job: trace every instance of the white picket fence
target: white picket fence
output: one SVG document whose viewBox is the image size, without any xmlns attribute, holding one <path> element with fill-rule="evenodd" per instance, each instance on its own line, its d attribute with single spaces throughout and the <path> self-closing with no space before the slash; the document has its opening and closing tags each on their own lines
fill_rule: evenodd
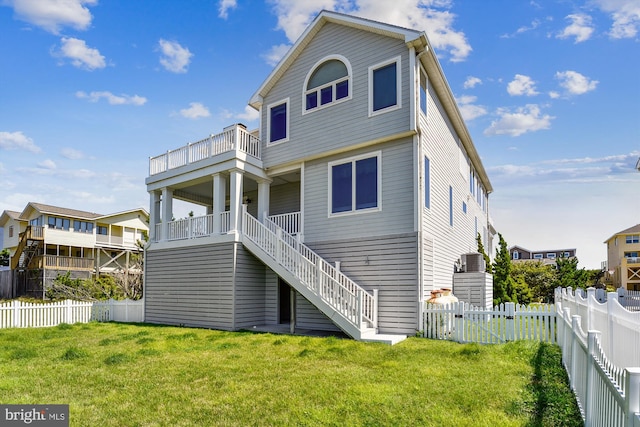
<svg viewBox="0 0 640 427">
<path fill-rule="evenodd" d="M 586 294 L 581 290 L 573 291 L 569 289 L 556 289 L 555 296 L 558 324 L 558 343 L 562 350 L 562 362 L 568 374 L 571 386 L 576 396 L 586 426 L 611 426 L 640 427 L 640 353 L 638 341 L 640 337 L 640 313 L 627 311 L 618 301 L 618 294 L 613 292 L 609 293 L 604 303 L 597 302 L 595 289 L 588 289 Z"/>
<path fill-rule="evenodd" d="M 92 321 L 142 322 L 144 318 L 144 304 L 142 300 L 136 301 L 129 300 L 119 301 L 112 300 L 95 302 L 87 302 L 68 300 L 46 303 L 30 303 L 17 300 L 0 303 L 0 328 L 50 327 L 63 323 L 85 323 Z"/>
<path fill-rule="evenodd" d="M 442 339 L 465 343 L 471 342 L 485 344 L 502 343 L 517 340 L 535 340 L 552 343 L 556 343 L 556 314 L 554 305 L 527 306 L 508 303 L 499 305 L 489 310 L 460 302 L 449 304 L 426 304 L 423 311 L 424 315 L 423 333 L 424 337 L 435 339 Z"/>
</svg>

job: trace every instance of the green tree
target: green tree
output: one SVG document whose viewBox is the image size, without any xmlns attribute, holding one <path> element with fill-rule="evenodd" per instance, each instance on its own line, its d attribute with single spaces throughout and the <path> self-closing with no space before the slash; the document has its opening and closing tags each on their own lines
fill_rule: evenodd
<svg viewBox="0 0 640 427">
<path fill-rule="evenodd" d="M 486 253 L 482 240 L 480 233 L 477 233 L 476 239 L 477 245 L 477 250 L 483 257 L 485 261 L 486 271 L 491 272 L 492 269 L 491 262 L 489 255 Z"/>
<path fill-rule="evenodd" d="M 0 266 L 9 266 L 10 262 L 10 251 L 7 249 L 2 249 L 4 250 L 0 251 Z"/>
<path fill-rule="evenodd" d="M 511 302 L 518 303 L 515 281 L 511 275 L 511 269 L 512 265 L 508 249 L 507 244 L 502 235 L 498 232 L 499 240 L 499 246 L 496 250 L 496 255 L 493 266 L 493 298 L 494 306 L 506 302 Z"/>
<path fill-rule="evenodd" d="M 511 275 L 516 281 L 520 278 L 526 283 L 531 292 L 532 301 L 543 302 L 548 303 L 553 302 L 554 294 L 554 289 L 555 269 L 550 265 L 545 265 L 543 262 L 536 260 L 530 261 L 522 261 L 512 263 Z"/>
<path fill-rule="evenodd" d="M 556 263 L 554 284 L 554 288 L 560 287 L 573 289 L 580 288 L 584 289 L 588 287 L 589 273 L 583 268 L 578 270 L 578 258 L 574 257 L 562 257 L 556 259 Z"/>
</svg>

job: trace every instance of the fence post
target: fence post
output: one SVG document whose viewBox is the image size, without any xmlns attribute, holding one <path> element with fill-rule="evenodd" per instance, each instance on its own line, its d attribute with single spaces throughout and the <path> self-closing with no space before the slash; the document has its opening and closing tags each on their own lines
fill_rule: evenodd
<svg viewBox="0 0 640 427">
<path fill-rule="evenodd" d="M 457 342 L 461 343 L 465 342 L 465 324 L 464 320 L 465 314 L 465 307 L 464 302 L 457 301 L 453 303 L 452 310 L 454 317 L 454 323 L 453 321 L 454 329 L 452 332 L 452 338 Z M 445 304 L 443 308 L 447 307 Z"/>
<path fill-rule="evenodd" d="M 21 302 L 17 299 L 13 301 L 13 308 L 12 313 L 13 311 L 12 322 L 12 327 L 20 327 L 20 308 Z"/>
<path fill-rule="evenodd" d="M 587 343 L 588 347 L 587 368 L 586 375 L 586 393 L 585 402 L 583 402 L 585 417 L 585 427 L 590 427 L 592 422 L 593 414 L 593 383 L 594 375 L 596 375 L 595 364 L 595 355 L 597 348 L 597 344 L 600 339 L 600 331 L 590 330 L 588 333 L 588 339 Z"/>
<path fill-rule="evenodd" d="M 626 368 L 625 385 L 625 397 L 624 408 L 626 421 L 625 426 L 630 427 L 634 427 L 634 418 L 636 418 L 636 413 L 640 412 L 640 367 L 635 367 L 633 368 Z"/>
<path fill-rule="evenodd" d="M 589 287 L 586 294 L 587 304 L 587 315 L 586 324 L 583 330 L 591 330 L 593 323 L 592 319 L 594 311 L 593 304 L 596 300 L 595 292 L 595 288 Z"/>
<path fill-rule="evenodd" d="M 507 302 L 505 305 L 506 332 L 506 341 L 513 341 L 515 337 L 515 304 L 511 302 Z"/>
<path fill-rule="evenodd" d="M 570 357 L 571 361 L 570 372 L 569 372 L 571 388 L 577 393 L 575 382 L 576 382 L 577 356 L 579 344 L 579 340 L 577 337 L 581 319 L 579 315 L 574 315 L 571 317 L 572 321 L 572 338 L 571 353 Z"/>
<path fill-rule="evenodd" d="M 71 307 L 72 301 L 73 300 L 67 299 L 65 301 L 65 323 L 71 324 L 73 323 L 72 314 L 72 305 Z"/>
<path fill-rule="evenodd" d="M 613 321 L 615 316 L 615 306 L 618 302 L 618 294 L 615 292 L 609 292 L 607 295 L 607 324 L 608 328 L 607 332 L 608 336 L 607 343 L 608 341 L 608 347 L 607 358 L 612 362 L 616 360 L 615 358 L 614 351 L 615 346 L 613 345 L 614 339 L 614 332 L 615 330 Z"/>
</svg>

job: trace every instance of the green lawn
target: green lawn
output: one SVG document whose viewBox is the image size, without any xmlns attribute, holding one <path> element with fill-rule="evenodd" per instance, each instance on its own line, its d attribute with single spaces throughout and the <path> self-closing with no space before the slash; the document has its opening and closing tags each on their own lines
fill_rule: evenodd
<svg viewBox="0 0 640 427">
<path fill-rule="evenodd" d="M 273 426 L 311 425 L 476 426 L 581 426 L 582 422 L 560 362 L 560 349 L 555 346 L 528 341 L 484 346 L 411 338 L 394 346 L 361 343 L 344 339 L 227 332 L 162 326 L 106 323 L 89 323 L 38 329 L 0 329 L 0 402 L 32 404 L 69 403 L 71 426 Z"/>
</svg>

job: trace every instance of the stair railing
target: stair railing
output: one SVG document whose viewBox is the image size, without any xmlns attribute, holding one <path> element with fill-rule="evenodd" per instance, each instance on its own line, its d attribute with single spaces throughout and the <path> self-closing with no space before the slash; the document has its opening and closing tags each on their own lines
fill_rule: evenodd
<svg viewBox="0 0 640 427">
<path fill-rule="evenodd" d="M 363 327 L 363 322 L 368 322 L 373 328 L 377 328 L 377 291 L 371 294 L 358 285 L 293 236 L 289 234 L 272 221 L 265 217 L 264 224 L 246 212 L 246 206 L 243 215 L 243 234 L 268 254 L 280 265 L 299 279 L 301 283 L 311 290 L 326 303 L 359 329 Z"/>
</svg>

